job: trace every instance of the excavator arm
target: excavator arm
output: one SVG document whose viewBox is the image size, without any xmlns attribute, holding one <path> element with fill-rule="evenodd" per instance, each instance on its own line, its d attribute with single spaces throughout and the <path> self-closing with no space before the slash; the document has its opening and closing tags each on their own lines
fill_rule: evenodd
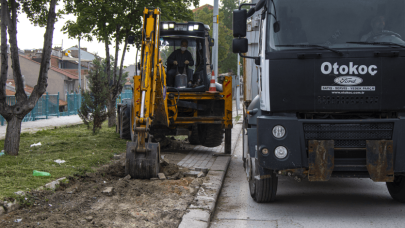
<svg viewBox="0 0 405 228">
<path fill-rule="evenodd" d="M 165 78 L 165 72 L 159 54 L 159 33 L 160 9 L 149 9 L 145 8 L 143 15 L 144 21 L 142 32 L 141 61 L 141 71 L 140 75 L 134 77 L 134 92 L 131 116 L 132 134 L 132 142 L 127 142 L 127 149 L 126 172 L 133 178 L 139 178 L 143 179 L 156 177 L 159 171 L 160 148 L 159 143 L 153 143 L 150 134 L 150 127 L 157 117 L 157 121 L 162 124 L 168 126 L 169 122 L 167 114 L 167 103 L 165 97 L 165 89 L 166 85 Z"/>
</svg>

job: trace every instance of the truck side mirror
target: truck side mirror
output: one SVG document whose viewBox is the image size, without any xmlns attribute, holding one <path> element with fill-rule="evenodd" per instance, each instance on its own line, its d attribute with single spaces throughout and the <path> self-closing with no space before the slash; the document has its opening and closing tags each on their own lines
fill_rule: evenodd
<svg viewBox="0 0 405 228">
<path fill-rule="evenodd" d="M 265 5 L 266 1 L 267 0 L 260 0 L 255 6 L 255 11 L 258 11 Z"/>
<path fill-rule="evenodd" d="M 251 7 L 247 13 L 247 18 L 251 17 L 255 12 L 255 7 L 252 7 L 252 9 Z"/>
<path fill-rule="evenodd" d="M 233 39 L 232 47 L 233 53 L 244 53 L 248 52 L 248 40 L 245 38 L 237 38 Z"/>
<path fill-rule="evenodd" d="M 135 37 L 133 36 L 129 36 L 128 39 L 128 44 L 134 44 L 135 42 Z"/>
<path fill-rule="evenodd" d="M 247 15 L 247 10 L 245 9 L 237 10 L 236 8 L 233 12 L 233 36 L 236 37 L 245 37 L 246 35 L 246 31 L 247 25 L 246 27 Z"/>
</svg>

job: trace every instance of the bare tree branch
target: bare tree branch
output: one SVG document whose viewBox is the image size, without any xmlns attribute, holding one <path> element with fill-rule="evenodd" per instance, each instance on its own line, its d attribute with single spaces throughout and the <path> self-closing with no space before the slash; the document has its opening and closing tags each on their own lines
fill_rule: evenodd
<svg viewBox="0 0 405 228">
<path fill-rule="evenodd" d="M 5 104 L 6 105 L 5 101 L 6 97 L 6 86 L 8 67 L 8 63 L 7 42 L 7 34 L 8 14 L 9 14 L 8 9 L 8 5 L 7 0 L 2 0 L 1 5 L 1 75 L 0 98 L 0 102 Z"/>
<path fill-rule="evenodd" d="M 126 30 L 125 41 L 123 50 L 121 60 L 119 71 L 118 84 L 119 85 L 121 85 L 121 81 L 123 72 L 123 68 L 124 60 L 125 55 L 128 43 L 128 41 L 127 37 L 129 36 L 129 32 L 130 32 L 132 28 L 130 26 L 130 28 Z M 136 68 L 136 63 L 135 65 L 135 70 Z"/>
<path fill-rule="evenodd" d="M 16 94 L 15 94 L 17 103 L 18 102 L 23 102 L 27 100 L 27 95 L 25 94 L 22 76 L 20 66 L 18 50 L 17 41 L 17 5 L 15 0 L 11 0 L 11 9 L 12 17 L 10 21 L 12 23 L 8 23 L 8 31 L 10 39 L 10 49 L 12 62 L 13 76 L 15 84 Z"/>
<path fill-rule="evenodd" d="M 57 0 L 51 0 L 50 5 L 45 35 L 44 34 L 44 39 L 43 50 L 39 74 L 37 84 L 34 88 L 29 99 L 30 105 L 35 105 L 36 101 L 45 93 L 47 86 L 48 73 L 50 62 L 52 48 L 53 34 L 56 14 L 55 11 L 55 7 Z"/>
</svg>

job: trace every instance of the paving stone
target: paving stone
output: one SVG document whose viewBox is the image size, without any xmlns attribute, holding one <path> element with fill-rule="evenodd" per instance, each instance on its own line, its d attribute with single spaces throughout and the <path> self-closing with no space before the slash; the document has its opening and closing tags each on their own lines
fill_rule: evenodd
<svg viewBox="0 0 405 228">
<path fill-rule="evenodd" d="M 184 173 L 184 176 L 196 177 L 199 173 L 199 171 L 191 171 Z"/>
<path fill-rule="evenodd" d="M 201 171 L 205 173 L 209 172 L 208 171 L 208 168 L 204 167 L 195 167 L 195 171 Z"/>
<path fill-rule="evenodd" d="M 158 173 L 158 178 L 161 180 L 165 180 L 166 178 L 164 173 Z"/>
<path fill-rule="evenodd" d="M 203 171 L 199 171 L 201 172 L 197 175 L 197 178 L 205 177 L 205 173 Z"/>
<path fill-rule="evenodd" d="M 45 188 L 48 188 L 53 190 L 57 187 L 56 186 L 60 184 L 60 181 L 64 180 L 67 178 L 65 177 L 61 178 L 60 178 L 56 180 L 49 183 L 45 184 Z"/>
<path fill-rule="evenodd" d="M 13 203 L 9 202 L 8 202 L 4 205 L 7 212 L 8 213 L 16 210 L 19 209 L 20 206 L 16 200 Z"/>
<path fill-rule="evenodd" d="M 113 193 L 113 187 L 108 187 L 104 188 L 105 189 L 101 192 L 104 194 L 108 195 L 112 195 Z"/>
<path fill-rule="evenodd" d="M 209 223 L 192 219 L 183 219 L 180 224 L 178 228 L 191 228 L 189 227 L 196 228 L 207 228 L 209 225 Z"/>
<path fill-rule="evenodd" d="M 193 219 L 201 221 L 208 222 L 210 221 L 210 213 L 208 211 L 204 210 L 194 209 L 190 209 L 183 217 L 183 219 Z"/>
</svg>

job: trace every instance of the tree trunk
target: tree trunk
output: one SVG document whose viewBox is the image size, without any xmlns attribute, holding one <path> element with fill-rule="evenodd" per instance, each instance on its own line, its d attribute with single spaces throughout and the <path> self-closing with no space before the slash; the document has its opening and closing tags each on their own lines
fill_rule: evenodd
<svg viewBox="0 0 405 228">
<path fill-rule="evenodd" d="M 114 95 L 112 94 L 109 95 L 108 108 L 108 127 L 115 127 L 116 125 L 116 100 Z"/>
<path fill-rule="evenodd" d="M 5 82 L 0 85 L 2 89 L 0 99 L 0 112 L 7 121 L 8 122 L 4 147 L 6 154 L 13 155 L 18 155 L 21 129 L 21 124 L 23 117 L 32 110 L 38 100 L 46 90 L 47 84 L 47 74 L 49 67 L 55 18 L 56 17 L 55 10 L 56 0 L 51 0 L 48 15 L 46 30 L 44 38 L 44 45 L 38 81 L 28 100 L 24 90 L 20 67 L 17 42 L 17 5 L 15 0 L 11 0 L 11 9 L 12 17 L 10 17 L 10 13 L 5 6 L 8 1 L 2 0 L 2 20 L 7 21 L 8 30 L 10 41 L 10 47 L 14 80 L 16 85 L 16 104 L 10 107 L 6 104 L 5 93 Z M 2 55 L 1 82 L 5 81 L 7 76 L 6 71 L 7 71 L 8 63 L 6 56 Z M 6 24 L 1 24 L 2 35 L 2 53 L 6 53 L 3 49 L 7 47 L 6 33 Z"/>
<path fill-rule="evenodd" d="M 15 116 L 14 116 L 8 121 L 7 126 L 6 135 L 4 147 L 6 154 L 15 156 L 18 155 L 19 147 L 20 140 L 21 126 L 22 119 L 19 118 Z"/>
<path fill-rule="evenodd" d="M 116 27 L 116 35 L 115 40 L 116 38 L 115 51 L 115 58 L 113 70 L 113 83 L 116 84 L 117 74 L 118 57 L 119 50 L 120 36 L 120 26 L 119 23 Z"/>
</svg>

